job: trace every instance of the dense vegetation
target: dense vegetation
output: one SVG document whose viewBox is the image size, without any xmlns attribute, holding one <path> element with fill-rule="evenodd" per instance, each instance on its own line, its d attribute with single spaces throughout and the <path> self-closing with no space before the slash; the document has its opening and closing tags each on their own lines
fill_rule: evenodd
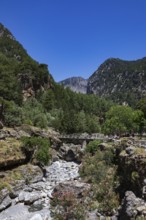
<svg viewBox="0 0 146 220">
<path fill-rule="evenodd" d="M 65 133 L 86 132 L 90 133 L 97 132 L 103 132 L 107 134 L 118 134 L 133 133 L 137 132 L 142 133 L 144 129 L 146 114 L 145 99 L 141 100 L 135 107 L 140 110 L 138 111 L 126 106 L 121 106 L 115 105 L 111 100 L 100 98 L 94 95 L 89 95 L 77 94 L 56 84 L 50 74 L 45 64 L 40 64 L 31 58 L 20 44 L 16 41 L 11 33 L 0 24 L 1 37 L 0 35 L 0 78 L 1 76 L 0 85 L 0 119 L 3 124 L 7 126 L 18 126 L 22 124 L 27 124 L 37 126 L 44 128 L 48 126 L 54 127 L 55 129 Z M 114 64 L 117 71 L 122 71 L 117 69 L 118 67 L 125 68 L 129 70 L 131 67 L 128 62 L 121 62 L 120 60 L 116 60 Z M 146 67 L 145 66 L 142 61 L 139 61 L 142 69 Z M 136 63 L 134 61 L 132 67 L 135 68 Z"/>
<path fill-rule="evenodd" d="M 50 79 L 50 83 L 53 81 L 50 74 L 49 73 L 47 67 L 48 66 L 44 64 L 40 64 L 32 59 L 27 53 L 20 43 L 16 41 L 11 33 L 1 24 L 0 25 L 0 30 L 1 34 L 0 39 L 0 78 L 1 76 L 0 85 L 0 97 L 2 97 L 7 100 L 12 100 L 19 105 L 22 104 L 22 90 L 23 90 L 30 88 L 31 86 L 36 93 L 37 90 L 40 86 L 44 86 L 48 84 Z"/>
<path fill-rule="evenodd" d="M 96 94 L 102 97 L 107 97 L 120 104 L 127 103 L 131 106 L 133 107 L 135 106 L 137 101 L 142 98 L 146 95 L 145 91 L 146 87 L 145 88 L 146 82 L 146 58 L 144 57 L 145 58 L 133 61 L 126 61 L 119 59 L 113 59 L 115 58 L 108 59 L 102 64 L 100 66 L 94 73 L 95 74 L 91 75 L 88 81 L 87 91 L 91 94 L 92 93 Z"/>
<path fill-rule="evenodd" d="M 27 124 L 37 126 L 42 128 L 46 128 L 48 126 L 53 127 L 57 130 L 67 133 L 87 132 L 90 133 L 99 132 L 103 132 L 106 134 L 116 134 L 118 135 L 140 133 L 141 135 L 145 128 L 145 119 L 143 110 L 142 106 L 138 105 L 140 110 L 134 110 L 127 106 L 114 105 L 111 101 L 108 101 L 104 99 L 101 99 L 94 95 L 88 95 L 78 94 L 74 93 L 68 89 L 63 89 L 60 85 L 55 85 L 53 90 L 49 90 L 45 92 L 41 95 L 37 99 L 33 97 L 24 102 L 20 107 L 15 102 L 3 100 L 3 120 L 6 126 L 18 126 L 22 124 Z"/>
</svg>

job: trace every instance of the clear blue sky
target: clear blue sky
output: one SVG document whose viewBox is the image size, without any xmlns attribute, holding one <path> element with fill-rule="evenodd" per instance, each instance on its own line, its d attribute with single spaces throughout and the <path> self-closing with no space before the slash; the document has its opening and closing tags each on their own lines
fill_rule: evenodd
<svg viewBox="0 0 146 220">
<path fill-rule="evenodd" d="M 100 64 L 108 58 L 112 57 L 130 60 L 141 58 L 146 56 L 146 0 L 6 0 L 0 1 L 0 20 L 13 34 L 16 38 L 33 58 L 39 62 L 48 64 L 49 70 L 56 81 L 59 81 L 72 76 L 80 76 L 87 78 L 95 71 Z"/>
</svg>

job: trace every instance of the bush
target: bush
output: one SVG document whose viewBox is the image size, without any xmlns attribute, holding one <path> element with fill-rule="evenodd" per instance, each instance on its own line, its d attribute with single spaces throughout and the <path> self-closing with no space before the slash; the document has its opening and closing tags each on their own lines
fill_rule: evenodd
<svg viewBox="0 0 146 220">
<path fill-rule="evenodd" d="M 45 114 L 44 109 L 41 103 L 40 103 L 34 98 L 30 98 L 30 99 L 26 101 L 23 105 L 23 122 L 26 123 L 36 126 L 40 127 L 41 128 L 46 128 L 48 125 L 48 121 L 46 113 Z"/>
<path fill-rule="evenodd" d="M 91 154 L 86 154 L 84 158 L 83 159 L 82 165 L 80 168 L 80 174 L 83 179 L 87 182 L 91 183 L 92 185 L 91 201 L 91 206 L 96 203 L 96 208 L 95 205 L 94 205 L 94 209 L 98 209 L 100 213 L 107 216 L 112 214 L 113 209 L 117 208 L 119 204 L 119 197 L 117 193 L 116 192 L 117 187 L 119 183 L 117 178 L 116 175 L 117 170 L 116 165 L 112 164 L 114 155 L 111 149 L 108 149 L 104 151 L 100 151 L 100 150 L 95 148 L 96 152 L 91 157 Z M 91 152 L 95 152 L 93 151 L 91 150 Z"/>
<path fill-rule="evenodd" d="M 73 219 L 80 220 L 85 220 L 86 209 L 83 203 L 85 202 L 81 200 L 79 200 L 73 192 L 57 192 L 53 194 L 53 198 L 51 202 L 51 204 L 54 210 L 53 214 L 53 218 L 57 220 Z M 54 208 L 55 206 L 55 210 Z"/>
<path fill-rule="evenodd" d="M 86 148 L 86 152 L 93 154 L 97 151 L 98 147 L 99 144 L 103 142 L 100 140 L 92 140 L 94 141 L 90 141 Z"/>
<path fill-rule="evenodd" d="M 29 151 L 30 150 L 34 152 L 34 158 L 36 159 L 40 162 L 46 165 L 49 162 L 50 156 L 49 152 L 50 142 L 48 139 L 39 137 L 23 137 L 22 140 L 24 148 Z"/>
<path fill-rule="evenodd" d="M 41 128 L 46 128 L 48 125 L 47 116 L 43 113 L 41 113 L 35 116 L 34 117 L 34 125 Z"/>
<path fill-rule="evenodd" d="M 5 101 L 4 104 L 4 117 L 5 125 L 12 127 L 15 126 L 20 126 L 22 123 L 22 109 L 16 105 L 13 101 Z"/>
</svg>

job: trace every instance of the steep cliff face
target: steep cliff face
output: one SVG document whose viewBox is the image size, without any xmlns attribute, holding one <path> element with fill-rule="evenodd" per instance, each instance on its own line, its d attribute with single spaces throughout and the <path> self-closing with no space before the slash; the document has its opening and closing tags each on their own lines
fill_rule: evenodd
<svg viewBox="0 0 146 220">
<path fill-rule="evenodd" d="M 120 103 L 125 102 L 131 102 L 136 99 L 138 99 L 142 97 L 146 94 L 146 58 L 141 59 L 134 61 L 125 61 L 118 59 L 113 59 L 113 58 L 105 61 L 91 76 L 88 81 L 87 89 L 87 93 L 92 94 L 92 93 L 102 97 L 108 97 Z"/>
<path fill-rule="evenodd" d="M 40 64 L 34 60 L 28 55 L 26 50 L 23 47 L 15 38 L 11 32 L 6 28 L 5 28 L 3 24 L 0 24 L 0 71 L 1 75 L 0 88 L 0 96 L 8 100 L 14 100 L 15 102 L 19 102 L 23 98 L 25 101 L 28 97 L 33 96 L 35 96 L 38 91 L 43 90 L 50 87 L 53 81 L 52 77 L 51 76 L 48 71 L 47 65 L 43 64 Z"/>
<path fill-rule="evenodd" d="M 73 77 L 66 79 L 58 83 L 61 84 L 66 88 L 68 87 L 73 91 L 79 93 L 79 92 L 85 94 L 86 94 L 87 90 L 87 80 L 81 77 Z"/>
</svg>

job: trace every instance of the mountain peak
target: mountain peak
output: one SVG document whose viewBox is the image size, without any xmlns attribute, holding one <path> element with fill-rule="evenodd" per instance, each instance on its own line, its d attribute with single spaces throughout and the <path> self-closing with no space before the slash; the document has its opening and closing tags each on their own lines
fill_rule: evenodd
<svg viewBox="0 0 146 220">
<path fill-rule="evenodd" d="M 68 87 L 73 91 L 75 92 L 86 93 L 87 89 L 87 80 L 81 77 L 70 77 L 72 78 L 68 78 L 58 83 L 64 86 L 65 88 Z"/>
<path fill-rule="evenodd" d="M 90 77 L 88 81 L 87 89 L 87 93 L 93 94 L 92 93 L 102 97 L 108 97 L 119 103 L 122 103 L 126 101 L 126 102 L 131 104 L 131 105 L 137 100 L 145 96 L 146 92 L 146 59 L 144 56 L 144 58 L 136 60 L 127 61 L 116 58 L 112 58 L 108 59 L 103 63 L 99 66 L 99 67 Z"/>
</svg>

